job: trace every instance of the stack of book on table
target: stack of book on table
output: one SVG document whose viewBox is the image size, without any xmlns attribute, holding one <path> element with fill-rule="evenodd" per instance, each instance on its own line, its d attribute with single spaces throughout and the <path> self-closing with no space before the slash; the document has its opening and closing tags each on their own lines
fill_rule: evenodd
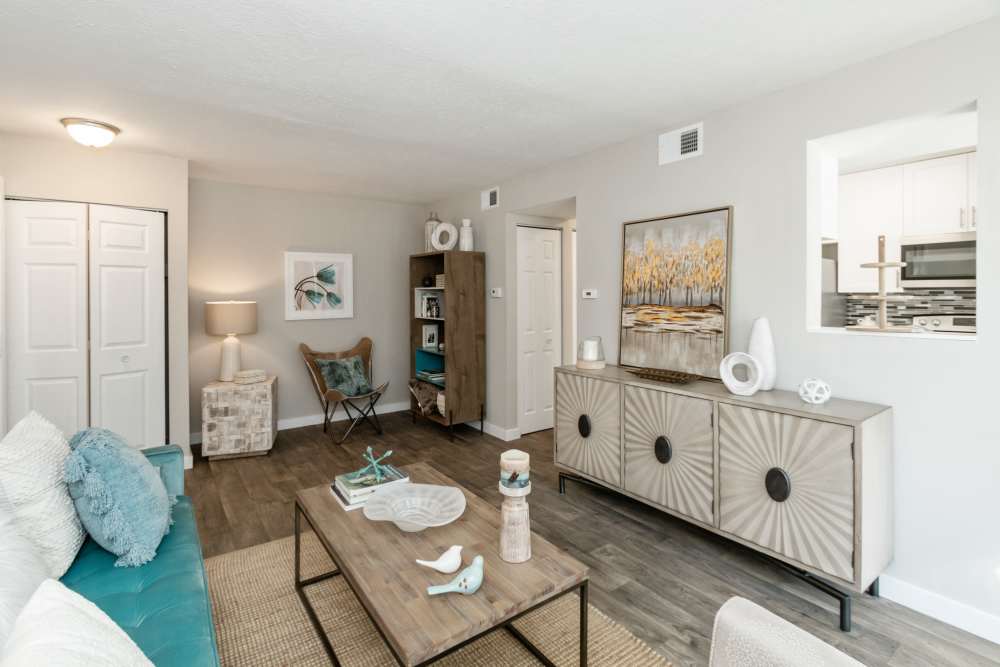
<svg viewBox="0 0 1000 667">
<path fill-rule="evenodd" d="M 363 506 L 367 500 L 377 489 L 396 484 L 409 482 L 409 476 L 392 465 L 384 465 L 385 474 L 380 482 L 376 482 L 375 475 L 370 473 L 358 478 L 354 478 L 355 473 L 347 473 L 336 476 L 331 488 L 332 493 L 344 509 L 349 511 Z"/>
</svg>

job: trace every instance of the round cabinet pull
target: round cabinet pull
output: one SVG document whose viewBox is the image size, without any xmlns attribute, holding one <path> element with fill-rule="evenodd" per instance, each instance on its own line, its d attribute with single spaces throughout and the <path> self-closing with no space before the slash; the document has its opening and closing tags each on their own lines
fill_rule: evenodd
<svg viewBox="0 0 1000 667">
<path fill-rule="evenodd" d="M 788 499 L 791 493 L 791 482 L 790 477 L 786 471 L 778 467 L 774 467 L 767 471 L 765 478 L 765 487 L 767 492 L 771 499 L 777 502 L 783 502 Z"/>
<path fill-rule="evenodd" d="M 660 435 L 655 441 L 654 446 L 654 453 L 656 458 L 661 464 L 665 464 L 669 463 L 672 457 L 672 445 L 669 439 L 665 436 Z"/>
<path fill-rule="evenodd" d="M 590 418 L 585 413 L 578 418 L 578 431 L 583 438 L 587 438 L 590 436 L 592 429 Z"/>
</svg>

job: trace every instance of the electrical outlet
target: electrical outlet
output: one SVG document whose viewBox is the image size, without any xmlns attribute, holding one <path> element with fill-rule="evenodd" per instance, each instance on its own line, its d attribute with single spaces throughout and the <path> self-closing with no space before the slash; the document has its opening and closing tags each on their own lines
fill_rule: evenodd
<svg viewBox="0 0 1000 667">
<path fill-rule="evenodd" d="M 582 299 L 598 299 L 598 289 L 582 289 Z"/>
<path fill-rule="evenodd" d="M 503 294 L 503 291 L 501 287 L 494 287 L 489 289 L 489 293 L 491 298 L 502 298 Z"/>
</svg>

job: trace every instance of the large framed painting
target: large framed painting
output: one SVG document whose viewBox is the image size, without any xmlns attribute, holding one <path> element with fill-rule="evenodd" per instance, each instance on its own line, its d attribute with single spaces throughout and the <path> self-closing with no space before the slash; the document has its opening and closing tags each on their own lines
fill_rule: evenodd
<svg viewBox="0 0 1000 667">
<path fill-rule="evenodd" d="M 285 269 L 285 320 L 345 318 L 353 318 L 353 255 L 349 254 L 288 251 L 284 253 Z"/>
<path fill-rule="evenodd" d="M 719 380 L 719 364 L 728 351 L 728 305 L 731 247 L 731 206 L 627 223 L 623 225 L 622 291 L 619 351 L 619 364 L 623 366 L 687 373 Z"/>
</svg>

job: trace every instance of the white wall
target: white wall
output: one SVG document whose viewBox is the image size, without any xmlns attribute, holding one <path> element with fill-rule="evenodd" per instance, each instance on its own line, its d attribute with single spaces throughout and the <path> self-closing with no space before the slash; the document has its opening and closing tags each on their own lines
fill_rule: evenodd
<svg viewBox="0 0 1000 667">
<path fill-rule="evenodd" d="M 243 368 L 262 368 L 278 376 L 278 407 L 279 429 L 322 422 L 322 411 L 297 348 L 301 341 L 320 351 L 348 350 L 364 335 L 375 341 L 374 367 L 376 383 L 391 379 L 391 386 L 379 406 L 387 410 L 408 409 L 409 341 L 409 254 L 423 249 L 422 221 L 427 217 L 424 207 L 198 180 L 190 181 L 190 339 L 191 433 L 201 435 L 201 388 L 218 375 L 221 338 L 205 335 L 203 305 L 206 300 L 247 299 L 258 301 L 258 333 L 241 337 Z M 350 253 L 354 255 L 354 319 L 284 320 L 283 254 L 287 249 Z"/>
<path fill-rule="evenodd" d="M 185 460 L 190 464 L 189 444 L 187 267 L 188 251 L 188 164 L 186 160 L 166 156 L 122 151 L 113 146 L 103 149 L 91 149 L 76 144 L 69 137 L 56 141 L 0 133 L 0 175 L 5 180 L 6 196 L 12 196 L 97 203 L 157 209 L 167 211 L 168 296 L 169 420 L 169 440 L 185 449 Z"/>
<path fill-rule="evenodd" d="M 478 192 L 470 192 L 434 205 L 444 219 L 473 218 L 478 248 L 487 252 L 487 285 L 505 287 L 506 300 L 487 300 L 488 420 L 502 427 L 516 427 L 515 406 L 505 389 L 516 377 L 516 360 L 511 349 L 514 279 L 510 261 L 514 222 L 506 213 L 575 196 L 577 211 L 579 336 L 602 335 L 609 360 L 617 358 L 621 222 L 724 205 L 734 205 L 731 318 L 733 349 L 743 349 L 754 317 L 769 315 L 778 349 L 778 388 L 793 389 L 803 377 L 816 375 L 829 381 L 838 396 L 890 404 L 895 408 L 896 557 L 881 585 L 883 594 L 1000 642 L 1000 534 L 995 513 L 1000 504 L 1000 422 L 994 418 L 993 356 L 1000 347 L 1000 310 L 995 307 L 1000 289 L 1000 264 L 982 260 L 1000 255 L 1000 127 L 1000 21 L 994 20 L 834 73 L 824 79 L 766 96 L 705 117 L 705 156 L 658 168 L 656 135 L 645 136 L 500 183 L 501 208 L 481 213 Z M 954 109 L 975 100 L 979 103 L 980 306 L 978 340 L 953 342 L 867 335 L 809 333 L 806 327 L 806 141 L 831 134 L 899 118 Z M 600 299 L 579 301 L 579 289 L 599 288 Z"/>
</svg>

